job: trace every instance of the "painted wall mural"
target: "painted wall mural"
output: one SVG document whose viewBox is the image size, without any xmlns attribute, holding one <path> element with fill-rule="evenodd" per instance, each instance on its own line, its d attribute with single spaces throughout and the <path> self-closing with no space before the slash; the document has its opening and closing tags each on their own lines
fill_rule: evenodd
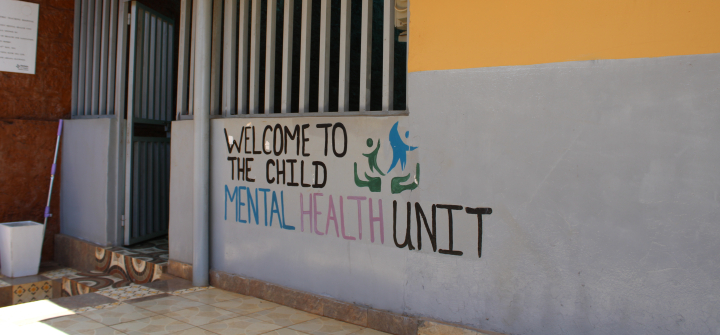
<svg viewBox="0 0 720 335">
<path fill-rule="evenodd" d="M 415 251 L 423 251 L 423 240 L 427 241 L 425 251 L 451 256 L 476 255 L 468 250 L 460 250 L 454 242 L 459 216 L 465 216 L 462 221 L 464 235 L 468 230 L 470 221 L 476 234 L 477 258 L 482 257 L 483 216 L 493 213 L 490 207 L 435 203 L 429 204 L 411 200 L 421 184 L 419 154 L 421 148 L 412 145 L 409 130 L 401 131 L 401 121 L 397 121 L 373 134 L 358 134 L 342 122 L 322 123 L 247 125 L 239 127 L 225 126 L 223 130 L 224 140 L 221 151 L 227 153 L 226 163 L 219 170 L 224 172 L 224 183 L 213 199 L 222 200 L 223 222 L 260 226 L 298 233 L 311 234 L 365 243 L 377 244 Z"/>
</svg>

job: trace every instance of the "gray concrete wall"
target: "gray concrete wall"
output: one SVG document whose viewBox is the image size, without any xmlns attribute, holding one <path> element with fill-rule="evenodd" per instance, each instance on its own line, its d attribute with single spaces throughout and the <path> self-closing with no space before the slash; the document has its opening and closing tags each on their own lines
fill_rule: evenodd
<svg viewBox="0 0 720 335">
<path fill-rule="evenodd" d="M 169 251 L 171 259 L 192 265 L 193 255 L 193 163 L 193 121 L 189 121 L 176 121 L 172 122 L 170 168 L 170 206 L 169 229 Z"/>
<path fill-rule="evenodd" d="M 60 195 L 60 217 L 61 233 L 102 245 L 112 244 L 113 237 L 108 234 L 110 225 L 108 219 L 111 198 L 108 196 L 109 170 L 110 155 L 114 152 L 114 119 L 105 118 L 97 119 L 65 120 L 64 125 L 62 143 L 62 161 Z"/>
<path fill-rule="evenodd" d="M 720 186 L 715 177 L 720 168 L 720 54 L 643 59 L 593 61 L 524 66 L 412 73 L 407 76 L 410 116 L 381 118 L 212 119 L 211 124 L 211 267 L 381 309 L 424 316 L 512 334 L 720 334 L 720 264 L 714 260 L 720 252 L 719 200 Z M 492 208 L 493 214 L 483 216 L 482 257 L 477 257 L 477 218 L 460 211 L 454 211 L 454 250 L 464 250 L 462 257 L 434 252 L 423 228 L 422 251 L 396 247 L 393 236 L 404 242 L 406 221 L 405 206 L 407 201 L 419 203 L 430 223 L 433 203 Z M 245 126 L 256 126 L 257 151 L 265 146 L 259 134 L 266 125 L 289 126 L 308 123 L 308 156 L 297 156 L 292 148 L 279 155 L 229 153 L 224 131 L 238 141 Z M 327 185 L 319 189 L 269 184 L 265 177 L 267 159 L 296 159 L 324 161 L 328 171 Z M 397 122 L 403 142 L 419 148 L 408 153 L 406 170 L 395 168 L 382 177 L 368 168 L 366 138 L 382 142 L 377 164 L 387 170 L 394 155 L 388 142 L 390 127 Z M 342 122 L 349 132 L 346 156 L 324 155 L 324 134 L 317 124 Z M 368 200 L 361 204 L 363 225 L 358 227 L 358 207 L 348 196 L 372 197 L 377 215 L 379 200 L 383 200 L 383 229 L 375 222 L 375 241 L 369 241 Z M 389 178 L 416 174 L 416 163 L 423 168 L 417 189 L 391 194 Z M 267 207 L 260 207 L 259 220 L 247 223 L 249 197 L 258 203 L 264 194 L 245 196 L 243 187 L 267 190 Z M 228 157 L 251 158 L 254 181 L 236 180 Z M 437 210 L 437 248 L 449 249 L 448 210 Z M 367 180 L 365 173 L 382 179 L 382 192 L 354 185 L 354 162 L 361 180 Z M 308 197 L 319 192 L 317 228 L 308 228 Z M 417 249 L 416 215 L 412 211 L 410 231 L 411 241 Z M 272 213 L 271 194 L 275 194 L 284 220 Z M 341 220 L 348 234 L 356 240 L 341 237 L 334 223 Z M 393 200 L 398 202 L 397 228 L 393 234 Z M 173 156 L 180 137 L 193 135 L 173 131 Z M 229 199 L 225 189 L 240 190 L 241 198 Z M 330 218 L 329 196 L 334 196 L 334 219 Z M 306 170 L 306 183 L 315 180 L 314 172 Z M 275 220 L 273 226 L 263 224 L 266 217 Z M 339 197 L 346 197 L 341 215 Z M 189 137 L 182 152 L 192 147 Z"/>
</svg>

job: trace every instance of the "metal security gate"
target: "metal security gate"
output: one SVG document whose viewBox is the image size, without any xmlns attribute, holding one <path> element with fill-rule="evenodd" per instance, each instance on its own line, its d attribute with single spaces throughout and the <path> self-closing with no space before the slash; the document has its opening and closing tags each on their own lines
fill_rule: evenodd
<svg viewBox="0 0 720 335">
<path fill-rule="evenodd" d="M 128 62 L 126 159 L 125 244 L 133 244 L 162 235 L 167 234 L 169 217 L 170 123 L 172 119 L 174 94 L 173 41 L 174 21 L 133 0 L 131 7 Z"/>
</svg>

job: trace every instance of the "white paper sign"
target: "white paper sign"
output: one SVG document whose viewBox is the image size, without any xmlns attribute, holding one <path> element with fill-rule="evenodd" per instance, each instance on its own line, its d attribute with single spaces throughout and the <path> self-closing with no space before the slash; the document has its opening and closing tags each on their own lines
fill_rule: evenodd
<svg viewBox="0 0 720 335">
<path fill-rule="evenodd" d="M 35 74 L 36 57 L 37 49 L 37 39 L 39 8 L 39 4 L 10 0 L 0 0 L 0 71 L 31 74 Z"/>
</svg>

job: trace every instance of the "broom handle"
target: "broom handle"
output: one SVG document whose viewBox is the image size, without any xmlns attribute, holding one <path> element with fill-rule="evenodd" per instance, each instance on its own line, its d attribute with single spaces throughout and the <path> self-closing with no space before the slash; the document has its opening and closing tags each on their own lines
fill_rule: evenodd
<svg viewBox="0 0 720 335">
<path fill-rule="evenodd" d="M 50 181 L 50 186 L 48 196 L 47 204 L 45 208 L 44 215 L 44 225 L 46 225 L 48 218 L 52 216 L 50 213 L 50 205 L 51 201 L 52 189 L 56 171 L 56 165 L 60 139 L 61 136 L 63 120 L 60 118 L 58 128 L 56 144 L 53 163 L 52 165 Z"/>
</svg>

